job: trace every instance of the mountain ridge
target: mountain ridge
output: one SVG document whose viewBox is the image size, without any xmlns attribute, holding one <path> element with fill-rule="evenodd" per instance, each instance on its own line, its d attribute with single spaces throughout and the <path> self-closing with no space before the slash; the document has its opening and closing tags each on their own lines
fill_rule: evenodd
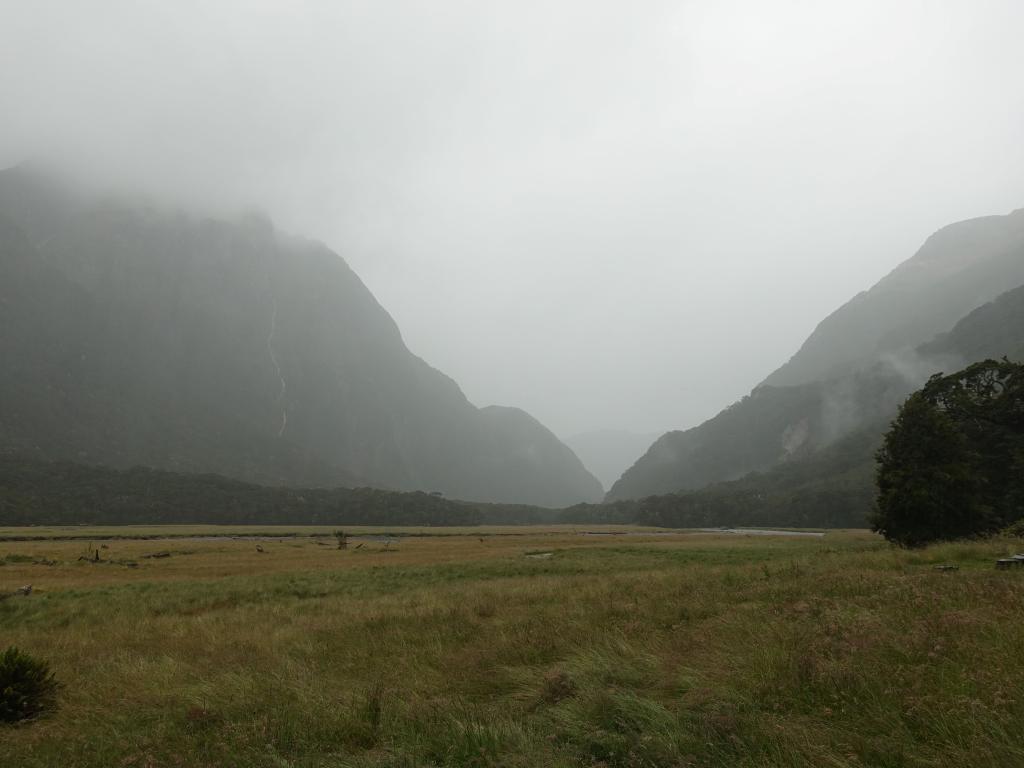
<svg viewBox="0 0 1024 768">
<path fill-rule="evenodd" d="M 897 410 L 895 404 L 890 413 L 875 421 L 863 423 L 835 441 L 794 461 L 779 463 L 762 472 L 752 472 L 738 479 L 711 484 L 699 489 L 648 497 L 638 500 L 618 500 L 605 505 L 604 514 L 638 524 L 676 527 L 727 526 L 812 527 L 866 527 L 875 496 L 875 452 L 882 445 L 883 434 Z M 1019 286 L 971 312 L 950 330 L 916 351 L 924 357 L 933 350 L 945 355 L 947 360 L 978 361 L 1006 356 L 1024 361 L 1024 286 Z M 934 373 L 949 374 L 964 367 L 960 362 Z M 597 515 L 595 508 L 579 508 L 577 516 Z"/>
<path fill-rule="evenodd" d="M 1024 207 L 1008 214 L 973 218 L 947 225 L 929 236 L 914 255 L 894 268 L 871 288 L 861 292 L 825 318 L 791 358 L 761 383 L 773 385 L 797 384 L 837 377 L 869 362 L 880 354 L 918 345 L 955 324 L 964 315 L 1013 286 L 1024 284 Z"/>
<path fill-rule="evenodd" d="M 4 323 L 0 349 L 15 363 L 0 374 L 0 442 L 4 451 L 23 450 L 44 458 L 76 460 L 122 468 L 138 464 L 174 471 L 215 472 L 247 481 L 281 485 L 371 485 L 398 490 L 436 491 L 463 499 L 557 506 L 601 498 L 601 485 L 551 432 L 523 411 L 477 409 L 454 381 L 409 351 L 395 322 L 342 258 L 320 243 L 278 232 L 266 217 L 251 214 L 233 222 L 132 205 L 112 198 L 94 201 L 46 191 L 47 182 L 20 170 L 0 172 L 0 214 L 6 221 L 0 246 L 0 293 Z M 18 282 L 32 289 L 17 294 L 9 288 Z"/>
<path fill-rule="evenodd" d="M 907 261 L 897 267 L 868 291 L 861 292 L 822 322 L 794 357 L 742 399 L 694 429 L 666 433 L 618 480 L 605 497 L 609 501 L 695 490 L 712 484 L 733 481 L 801 457 L 791 449 L 798 442 L 804 457 L 827 446 L 866 423 L 876 423 L 893 412 L 900 401 L 938 370 L 957 370 L 966 362 L 955 349 L 938 347 L 935 339 L 1013 286 L 1024 285 L 1024 208 L 1011 214 L 967 220 L 940 229 Z M 961 313 L 944 325 L 947 315 Z"/>
</svg>

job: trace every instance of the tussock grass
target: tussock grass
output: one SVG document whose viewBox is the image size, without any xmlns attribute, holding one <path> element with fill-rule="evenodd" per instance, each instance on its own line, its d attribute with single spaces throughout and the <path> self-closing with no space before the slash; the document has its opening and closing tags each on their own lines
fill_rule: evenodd
<svg viewBox="0 0 1024 768">
<path fill-rule="evenodd" d="M 517 530 L 515 536 L 446 535 L 403 539 L 385 552 L 383 542 L 340 551 L 305 537 L 264 544 L 260 554 L 250 541 L 110 541 L 101 563 L 78 562 L 82 541 L 0 542 L 0 591 L 33 582 L 34 595 L 0 601 L 0 645 L 13 644 L 49 661 L 63 686 L 58 713 L 28 726 L 0 729 L 0 763 L 6 766 L 268 766 L 378 768 L 393 766 L 807 766 L 909 766 L 1024 765 L 1024 573 L 991 568 L 1013 541 L 944 544 L 918 552 L 895 551 L 873 536 L 849 531 L 814 540 L 695 535 L 584 537 L 567 530 Z M 165 548 L 172 557 L 144 561 L 142 554 Z M 960 564 L 959 572 L 937 572 L 934 563 Z M 535 551 L 554 552 L 548 559 L 525 557 Z"/>
</svg>

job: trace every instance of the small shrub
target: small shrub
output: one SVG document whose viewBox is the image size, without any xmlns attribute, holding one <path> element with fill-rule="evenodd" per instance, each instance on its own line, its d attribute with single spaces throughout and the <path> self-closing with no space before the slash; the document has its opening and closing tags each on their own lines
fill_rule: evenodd
<svg viewBox="0 0 1024 768">
<path fill-rule="evenodd" d="M 11 723 L 32 719 L 56 708 L 56 695 L 59 685 L 50 670 L 47 662 L 35 658 L 12 646 L 0 655 L 0 722 Z"/>
</svg>

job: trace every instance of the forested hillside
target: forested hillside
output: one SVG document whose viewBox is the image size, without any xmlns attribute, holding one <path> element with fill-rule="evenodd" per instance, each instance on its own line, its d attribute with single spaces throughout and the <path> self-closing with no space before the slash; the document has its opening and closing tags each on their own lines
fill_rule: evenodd
<svg viewBox="0 0 1024 768">
<path fill-rule="evenodd" d="M 71 463 L 0 458 L 0 525 L 241 524 L 278 524 L 446 526 L 551 522 L 557 513 L 553 510 L 524 506 L 464 502 L 422 492 L 396 492 L 370 488 L 289 488 L 260 486 L 210 474 L 181 474 L 138 467 L 120 470 Z"/>
</svg>

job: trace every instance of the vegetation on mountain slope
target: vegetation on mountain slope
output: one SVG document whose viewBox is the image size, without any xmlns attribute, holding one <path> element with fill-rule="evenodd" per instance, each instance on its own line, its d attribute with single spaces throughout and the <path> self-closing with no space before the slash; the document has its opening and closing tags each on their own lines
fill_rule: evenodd
<svg viewBox="0 0 1024 768">
<path fill-rule="evenodd" d="M 607 500 L 612 501 L 696 490 L 710 485 L 739 479 L 753 472 L 763 472 L 805 459 L 865 425 L 882 424 L 913 388 L 899 371 L 891 366 L 881 364 L 874 369 L 840 381 L 816 383 L 794 387 L 763 386 L 700 426 L 681 432 L 670 432 L 662 436 L 635 465 L 626 472 L 608 493 Z"/>
<path fill-rule="evenodd" d="M 49 462 L 0 456 L 0 525 L 16 526 L 23 525 L 228 524 L 278 524 L 446 526 L 547 522 L 553 519 L 556 511 L 536 507 L 464 502 L 425 492 L 397 492 L 371 488 L 293 488 L 261 486 L 210 474 L 184 474 L 138 467 L 122 470 L 63 462 Z"/>
</svg>

